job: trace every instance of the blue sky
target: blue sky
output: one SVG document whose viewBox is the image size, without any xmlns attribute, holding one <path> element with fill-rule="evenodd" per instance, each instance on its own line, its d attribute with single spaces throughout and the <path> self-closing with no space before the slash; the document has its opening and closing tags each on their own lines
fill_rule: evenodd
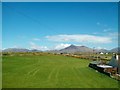
<svg viewBox="0 0 120 90">
<path fill-rule="evenodd" d="M 69 46 L 70 44 L 81 45 L 87 46 L 93 48 L 93 47 L 98 48 L 102 48 L 111 49 L 117 47 L 117 43 L 118 23 L 118 4 L 114 2 L 110 3 L 109 2 L 97 3 L 92 2 L 90 3 L 86 3 L 82 2 L 78 3 L 70 3 L 66 2 L 62 3 L 52 3 L 54 2 L 46 3 L 41 3 L 43 2 L 35 3 L 29 3 L 31 2 L 22 3 L 18 2 L 20 3 L 3 3 L 3 8 L 2 6 L 3 14 L 2 12 L 3 18 L 3 23 L 2 21 L 3 29 L 2 34 L 3 48 L 15 48 L 13 47 L 21 48 L 38 49 L 43 50 L 56 49 L 60 49 Z"/>
<path fill-rule="evenodd" d="M 0 3 L 0 49 L 2 49 L 2 3 Z"/>
</svg>

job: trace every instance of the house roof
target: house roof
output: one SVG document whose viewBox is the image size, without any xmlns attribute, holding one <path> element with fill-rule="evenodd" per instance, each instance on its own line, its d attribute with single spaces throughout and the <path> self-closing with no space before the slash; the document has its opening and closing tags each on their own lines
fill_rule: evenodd
<svg viewBox="0 0 120 90">
<path fill-rule="evenodd" d="M 94 61 L 89 63 L 93 64 L 97 64 L 96 65 L 101 63 L 101 61 Z"/>
<path fill-rule="evenodd" d="M 113 66 L 114 67 L 118 67 L 118 60 L 113 56 L 111 60 L 108 64 L 109 65 Z"/>
<path fill-rule="evenodd" d="M 112 66 L 106 65 L 97 65 L 98 67 L 105 68 L 114 68 Z"/>
</svg>

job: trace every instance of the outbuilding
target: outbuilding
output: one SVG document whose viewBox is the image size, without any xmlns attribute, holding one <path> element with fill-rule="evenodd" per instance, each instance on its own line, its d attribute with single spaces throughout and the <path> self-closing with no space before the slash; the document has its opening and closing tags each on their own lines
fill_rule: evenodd
<svg viewBox="0 0 120 90">
<path fill-rule="evenodd" d="M 118 67 L 119 67 L 118 63 L 119 59 L 118 61 L 119 58 L 118 55 L 114 55 L 111 59 L 109 63 L 108 64 L 104 64 L 100 61 L 94 61 L 90 63 L 89 62 L 89 67 L 90 67 L 102 73 L 104 73 L 110 76 L 111 75 L 113 75 L 120 74 L 120 69 L 118 72 Z"/>
</svg>

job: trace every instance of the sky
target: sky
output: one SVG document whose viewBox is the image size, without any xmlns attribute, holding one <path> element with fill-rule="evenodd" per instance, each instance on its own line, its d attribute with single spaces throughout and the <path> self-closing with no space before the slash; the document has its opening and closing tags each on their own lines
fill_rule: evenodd
<svg viewBox="0 0 120 90">
<path fill-rule="evenodd" d="M 119 0 L 2 0 L 2 2 L 119 2 Z"/>
<path fill-rule="evenodd" d="M 3 27 L 2 34 L 2 47 L 3 49 L 8 48 L 25 48 L 32 49 L 47 50 L 51 50 L 55 49 L 58 50 L 69 46 L 72 44 L 80 46 L 86 46 L 92 48 L 101 49 L 109 49 L 109 50 L 113 48 L 118 47 L 118 3 L 114 2 L 84 2 L 32 2 L 17 2 L 12 3 L 4 2 L 2 5 L 2 29 Z"/>
<path fill-rule="evenodd" d="M 2 3 L 0 3 L 0 51 L 2 48 Z"/>
</svg>

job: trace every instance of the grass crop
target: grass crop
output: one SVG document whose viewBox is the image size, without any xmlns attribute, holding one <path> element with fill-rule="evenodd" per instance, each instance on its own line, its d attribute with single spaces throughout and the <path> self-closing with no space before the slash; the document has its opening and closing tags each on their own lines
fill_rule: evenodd
<svg viewBox="0 0 120 90">
<path fill-rule="evenodd" d="M 90 61 L 88 60 L 81 59 L 59 55 L 43 54 L 45 55 L 37 56 L 32 55 L 28 56 L 3 56 L 3 88 L 117 88 L 118 86 L 118 82 L 115 80 L 101 73 L 97 72 L 93 69 L 89 68 L 88 65 Z"/>
</svg>

